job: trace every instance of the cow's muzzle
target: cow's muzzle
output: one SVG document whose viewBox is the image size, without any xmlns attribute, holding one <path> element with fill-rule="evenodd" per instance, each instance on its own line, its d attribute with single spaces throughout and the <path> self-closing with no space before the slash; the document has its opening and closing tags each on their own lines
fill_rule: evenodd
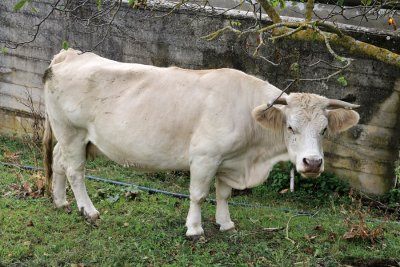
<svg viewBox="0 0 400 267">
<path fill-rule="evenodd" d="M 303 177 L 310 178 L 314 178 L 319 177 L 323 170 L 323 160 L 321 157 L 315 156 L 311 156 L 313 157 L 304 157 L 302 160 L 302 168 L 299 172 Z"/>
</svg>

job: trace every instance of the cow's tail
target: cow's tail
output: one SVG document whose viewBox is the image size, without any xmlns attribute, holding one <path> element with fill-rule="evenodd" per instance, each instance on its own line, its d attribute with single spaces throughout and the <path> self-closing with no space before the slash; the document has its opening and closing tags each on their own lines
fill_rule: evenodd
<svg viewBox="0 0 400 267">
<path fill-rule="evenodd" d="M 50 197 L 52 194 L 52 180 L 53 172 L 52 168 L 53 156 L 53 134 L 52 130 L 47 114 L 46 115 L 45 124 L 42 145 L 43 143 L 43 164 L 45 173 L 46 185 L 47 193 Z"/>
</svg>

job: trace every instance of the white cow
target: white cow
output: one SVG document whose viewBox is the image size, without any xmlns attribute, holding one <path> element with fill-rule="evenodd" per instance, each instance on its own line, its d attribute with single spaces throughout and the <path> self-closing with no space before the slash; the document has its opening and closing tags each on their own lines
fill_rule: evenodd
<svg viewBox="0 0 400 267">
<path fill-rule="evenodd" d="M 84 180 L 85 161 L 88 148 L 92 143 L 106 156 L 118 163 L 142 170 L 190 170 L 190 207 L 186 222 L 187 230 L 186 235 L 191 237 L 203 234 L 200 206 L 208 194 L 211 182 L 216 176 L 216 219 L 221 231 L 233 229 L 234 225 L 230 217 L 227 201 L 233 188 L 238 189 L 251 188 L 265 181 L 273 165 L 280 161 L 289 160 L 295 164 L 298 172 L 307 177 L 318 177 L 324 168 L 321 141 L 326 132 L 337 133 L 345 130 L 358 123 L 359 114 L 351 109 L 359 106 L 336 100 L 331 100 L 314 94 L 294 93 L 288 95 L 267 82 L 233 69 L 188 70 L 175 67 L 163 68 L 137 64 L 121 63 L 103 58 L 92 53 L 82 53 L 68 48 L 55 56 L 44 76 L 47 119 L 44 138 L 45 156 L 48 184 L 52 184 L 53 198 L 56 207 L 68 206 L 66 197 L 66 177 L 70 184 L 76 199 L 79 210 L 90 219 L 95 220 L 100 216 L 88 196 Z M 52 133 L 58 141 L 51 154 Z"/>
</svg>

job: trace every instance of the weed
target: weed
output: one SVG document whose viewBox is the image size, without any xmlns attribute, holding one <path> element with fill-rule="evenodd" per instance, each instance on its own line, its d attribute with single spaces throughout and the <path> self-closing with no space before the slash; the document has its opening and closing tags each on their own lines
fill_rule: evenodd
<svg viewBox="0 0 400 267">
<path fill-rule="evenodd" d="M 314 179 L 304 178 L 297 174 L 295 175 L 295 179 L 296 191 L 301 192 L 308 194 L 318 194 L 318 196 L 323 197 L 327 195 L 331 195 L 333 191 L 334 192 L 339 195 L 343 195 L 347 194 L 350 188 L 348 184 L 333 174 L 329 173 L 324 173 L 318 178 Z M 290 180 L 290 171 L 293 166 L 290 162 L 286 162 L 275 165 L 269 176 L 267 181 L 267 185 L 272 191 L 279 192 L 283 190 L 288 188 Z"/>
<path fill-rule="evenodd" d="M 350 191 L 349 196 L 354 204 L 349 209 L 349 213 L 348 217 L 344 220 L 344 224 L 350 229 L 343 234 L 343 238 L 349 240 L 355 240 L 359 239 L 364 240 L 368 240 L 374 245 L 376 241 L 383 238 L 384 232 L 383 223 L 381 223 L 375 227 L 372 227 L 367 224 L 366 219 L 368 215 L 368 210 L 363 210 L 362 199 L 353 196 L 352 191 Z"/>
</svg>

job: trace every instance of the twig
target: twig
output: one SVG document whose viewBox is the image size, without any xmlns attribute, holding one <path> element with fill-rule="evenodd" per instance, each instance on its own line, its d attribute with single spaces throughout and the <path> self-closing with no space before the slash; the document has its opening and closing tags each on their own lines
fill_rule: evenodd
<svg viewBox="0 0 400 267">
<path fill-rule="evenodd" d="M 103 36 L 100 41 L 95 44 L 90 50 L 86 50 L 81 53 L 90 52 L 96 49 L 100 44 L 104 42 L 105 39 L 108 35 L 110 33 L 111 27 L 114 21 L 116 16 L 119 12 L 120 8 L 121 8 L 122 0 L 119 0 L 118 3 L 117 9 L 112 16 L 110 21 L 102 26 L 107 25 L 108 27 L 106 32 Z M 112 8 L 113 10 L 115 6 L 113 6 Z"/>
<path fill-rule="evenodd" d="M 265 61 L 274 66 L 279 66 L 281 62 L 276 63 L 270 60 L 263 56 L 259 55 L 257 55 L 258 57 Z"/>
<path fill-rule="evenodd" d="M 285 92 L 287 90 L 293 85 L 296 80 L 292 80 L 282 91 L 276 99 L 275 99 L 271 102 L 267 104 L 267 108 L 263 111 L 266 111 L 271 108 L 274 104 Z"/>
<path fill-rule="evenodd" d="M 205 36 L 200 37 L 200 38 L 205 39 L 208 41 L 209 41 L 213 40 L 217 38 L 224 32 L 228 30 L 233 32 L 241 36 L 244 32 L 241 31 L 234 28 L 230 26 L 225 26 L 225 27 L 209 34 Z"/>
<path fill-rule="evenodd" d="M 14 46 L 10 46 L 10 45 L 6 43 L 6 47 L 12 49 L 16 49 L 20 46 L 30 43 L 36 40 L 36 38 L 39 33 L 40 28 L 43 23 L 51 16 L 56 9 L 56 7 L 60 2 L 62 0 L 57 0 L 57 1 L 50 11 L 39 23 L 35 25 L 36 29 L 36 30 L 33 36 L 30 40 L 22 42 L 15 43 L 15 45 Z"/>
<path fill-rule="evenodd" d="M 272 41 L 274 41 L 281 38 L 287 37 L 294 34 L 307 27 L 308 27 L 307 24 L 303 24 L 301 25 L 295 29 L 287 32 L 284 34 L 278 36 L 274 36 L 270 38 L 268 38 Z"/>
<path fill-rule="evenodd" d="M 344 62 L 350 63 L 349 62 L 352 60 L 349 58 L 347 58 L 339 56 L 332 48 L 330 44 L 330 42 L 328 36 L 316 26 L 314 26 L 313 29 L 321 35 L 324 39 L 325 44 L 330 54 L 337 60 L 343 63 Z"/>
<path fill-rule="evenodd" d="M 190 1 L 188 0 L 181 0 L 180 2 L 176 3 L 170 11 L 163 15 L 159 16 L 155 16 L 155 18 L 163 18 L 170 15 L 178 9 L 183 5 L 187 3 L 188 2 Z M 205 5 L 207 4 L 206 2 Z"/>
<path fill-rule="evenodd" d="M 349 60 L 345 66 L 341 67 L 335 67 L 340 69 L 324 77 L 318 78 L 303 78 L 293 79 L 289 79 L 289 81 L 327 81 L 333 77 L 341 73 L 351 65 L 352 61 L 352 59 L 347 59 Z"/>
</svg>

